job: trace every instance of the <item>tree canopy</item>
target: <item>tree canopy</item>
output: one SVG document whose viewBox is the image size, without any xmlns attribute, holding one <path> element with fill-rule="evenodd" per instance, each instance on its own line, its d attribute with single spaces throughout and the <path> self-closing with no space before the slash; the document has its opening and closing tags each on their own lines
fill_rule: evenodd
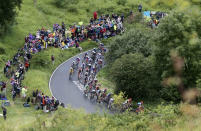
<svg viewBox="0 0 201 131">
<path fill-rule="evenodd" d="M 18 11 L 16 11 L 18 7 L 19 9 L 22 2 L 22 0 L 3 0 L 2 2 L 1 0 L 0 9 L 0 33 L 1 35 L 1 32 L 6 31 L 8 27 L 11 23 L 13 23 L 15 16 L 17 12 Z"/>
<path fill-rule="evenodd" d="M 151 37 L 151 36 L 153 33 L 154 32 L 148 29 L 143 26 L 141 26 L 133 28 L 121 36 L 117 36 L 112 42 L 110 42 L 109 46 L 109 50 L 110 50 L 108 54 L 107 53 L 107 58 L 109 62 L 112 62 L 118 58 L 120 58 L 122 55 L 132 53 L 141 53 L 145 56 L 147 56 L 151 55 L 151 48 L 148 42 Z"/>
<path fill-rule="evenodd" d="M 201 29 L 200 31 L 201 23 L 201 15 L 195 14 L 196 13 L 184 12 L 174 12 L 171 14 L 163 20 L 162 21 L 157 30 L 157 34 L 154 38 L 152 42 L 155 46 L 156 47 L 154 52 L 156 59 L 156 65 L 158 68 L 159 74 L 161 78 L 162 79 L 170 77 L 175 75 L 175 69 L 173 68 L 173 64 L 174 64 L 171 58 L 172 53 L 175 52 L 177 53 L 184 63 L 181 76 L 182 78 L 183 83 L 185 87 L 195 87 L 196 83 L 196 80 L 201 77 L 201 61 L 200 63 L 201 57 Z"/>
<path fill-rule="evenodd" d="M 155 95 L 156 95 L 157 87 L 159 81 L 156 79 L 156 75 L 154 72 L 154 66 L 153 61 L 151 57 L 144 57 L 141 53 L 137 53 L 135 54 L 128 54 L 124 55 L 120 58 L 115 61 L 112 66 L 111 73 L 114 80 L 116 84 L 116 92 L 118 93 L 121 91 L 125 92 L 128 96 L 138 100 L 143 99 L 149 98 Z"/>
</svg>

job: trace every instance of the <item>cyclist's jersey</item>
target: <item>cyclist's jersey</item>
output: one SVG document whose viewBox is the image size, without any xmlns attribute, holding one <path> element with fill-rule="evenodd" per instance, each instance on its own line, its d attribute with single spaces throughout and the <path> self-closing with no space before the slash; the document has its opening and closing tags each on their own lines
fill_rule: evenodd
<svg viewBox="0 0 201 131">
<path fill-rule="evenodd" d="M 72 63 L 71 67 L 74 68 L 75 67 L 75 63 Z"/>
<path fill-rule="evenodd" d="M 76 62 L 79 63 L 80 62 L 80 58 L 78 58 L 80 57 L 76 58 Z"/>
<path fill-rule="evenodd" d="M 85 68 L 85 64 L 83 62 L 82 67 L 83 70 Z"/>
<path fill-rule="evenodd" d="M 73 68 L 70 68 L 70 73 L 73 73 Z"/>
<path fill-rule="evenodd" d="M 78 72 L 79 75 L 82 71 L 81 67 Z"/>
<path fill-rule="evenodd" d="M 113 100 L 115 99 L 111 98 L 110 97 L 109 104 L 111 104 L 115 101 Z"/>
<path fill-rule="evenodd" d="M 86 90 L 90 89 L 89 88 L 88 84 L 86 87 Z"/>
</svg>

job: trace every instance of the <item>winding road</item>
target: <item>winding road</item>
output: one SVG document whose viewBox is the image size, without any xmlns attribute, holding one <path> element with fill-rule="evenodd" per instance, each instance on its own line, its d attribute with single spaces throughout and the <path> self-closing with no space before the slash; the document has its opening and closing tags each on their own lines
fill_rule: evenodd
<svg viewBox="0 0 201 131">
<path fill-rule="evenodd" d="M 75 56 L 69 59 L 56 68 L 56 69 L 53 73 L 49 81 L 49 87 L 51 92 L 53 96 L 61 102 L 65 104 L 65 106 L 69 106 L 69 104 L 72 108 L 77 109 L 83 108 L 87 113 L 95 113 L 99 112 L 101 113 L 105 111 L 107 112 L 105 107 L 98 105 L 95 103 L 93 103 L 89 100 L 83 96 L 83 94 L 82 90 L 83 86 L 80 84 L 79 83 L 77 79 L 77 74 L 74 75 L 71 82 L 69 79 L 69 70 L 72 63 L 78 56 L 81 60 L 82 62 L 82 57 L 84 53 L 82 53 L 80 54 Z"/>
</svg>

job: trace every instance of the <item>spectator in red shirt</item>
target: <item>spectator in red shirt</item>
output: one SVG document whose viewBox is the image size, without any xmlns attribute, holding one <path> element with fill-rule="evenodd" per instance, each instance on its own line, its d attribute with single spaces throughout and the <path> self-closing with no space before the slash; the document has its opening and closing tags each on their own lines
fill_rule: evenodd
<svg viewBox="0 0 201 131">
<path fill-rule="evenodd" d="M 97 16 L 98 16 L 97 12 L 95 11 L 93 15 L 94 16 L 94 20 L 97 20 Z"/>
</svg>

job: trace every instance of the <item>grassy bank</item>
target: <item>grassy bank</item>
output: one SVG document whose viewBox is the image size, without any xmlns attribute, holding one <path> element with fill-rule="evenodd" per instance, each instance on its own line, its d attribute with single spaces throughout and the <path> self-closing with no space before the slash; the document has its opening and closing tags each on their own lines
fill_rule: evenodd
<svg viewBox="0 0 201 131">
<path fill-rule="evenodd" d="M 100 84 L 101 84 L 101 88 L 103 88 L 103 89 L 105 88 L 109 91 L 107 92 L 112 92 L 113 94 L 115 87 L 115 85 L 112 81 L 112 79 L 109 75 L 110 68 L 106 66 L 107 67 L 105 67 L 98 73 L 97 78 Z"/>
</svg>

